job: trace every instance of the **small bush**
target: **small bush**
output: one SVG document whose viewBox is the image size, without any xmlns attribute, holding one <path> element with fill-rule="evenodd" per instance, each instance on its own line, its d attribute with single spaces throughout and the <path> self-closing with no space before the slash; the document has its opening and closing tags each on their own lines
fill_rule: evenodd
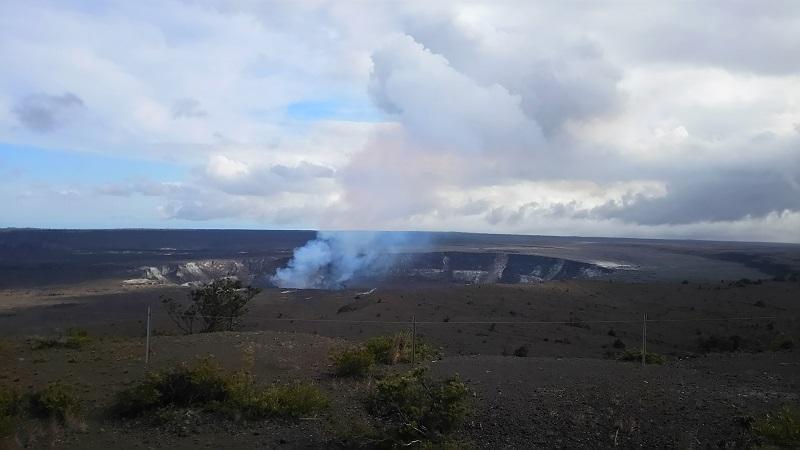
<svg viewBox="0 0 800 450">
<path fill-rule="evenodd" d="M 412 337 L 410 332 L 401 332 L 393 335 L 373 337 L 367 340 L 362 347 L 334 351 L 330 356 L 333 363 L 333 373 L 337 376 L 364 376 L 368 374 L 375 364 L 392 365 L 412 362 Z M 416 361 L 428 360 L 439 356 L 438 352 L 429 344 L 417 337 L 413 351 L 416 357 Z"/>
<path fill-rule="evenodd" d="M 789 448 L 796 448 L 800 447 L 800 410 L 794 407 L 785 406 L 776 414 L 769 414 L 762 419 L 755 422 L 752 427 L 752 431 L 757 435 L 765 439 L 769 444 Z"/>
<path fill-rule="evenodd" d="M 32 347 L 35 350 L 47 349 L 52 348 L 59 348 L 64 347 L 63 343 L 60 338 L 34 338 L 33 342 Z"/>
<path fill-rule="evenodd" d="M 191 334 L 198 330 L 202 332 L 231 331 L 237 328 L 240 324 L 242 316 L 248 312 L 247 305 L 260 291 L 260 289 L 251 287 L 243 287 L 240 281 L 229 278 L 225 278 L 211 282 L 203 287 L 190 291 L 189 301 L 186 305 L 170 297 L 160 297 L 170 319 L 186 334 Z"/>
<path fill-rule="evenodd" d="M 375 361 L 374 354 L 369 350 L 365 348 L 353 348 L 335 351 L 331 355 L 331 359 L 333 363 L 333 371 L 335 376 L 342 377 L 363 377 L 370 373 Z"/>
<path fill-rule="evenodd" d="M 119 392 L 115 396 L 114 402 L 111 411 L 113 415 L 120 417 L 135 417 L 147 411 L 158 408 L 162 406 L 161 395 L 159 388 L 161 382 L 155 377 L 150 377 L 147 381 L 141 382 Z"/>
<path fill-rule="evenodd" d="M 376 362 L 383 364 L 394 364 L 398 363 L 403 355 L 406 351 L 404 339 L 395 339 L 394 336 L 380 336 L 368 339 L 365 344 L 365 348 L 369 354 L 373 355 Z"/>
<path fill-rule="evenodd" d="M 208 411 L 218 411 L 238 416 L 243 415 L 254 418 L 278 416 L 283 417 L 297 417 L 318 412 L 328 406 L 327 397 L 314 385 L 299 383 L 287 385 L 277 385 L 265 388 L 256 385 L 252 376 L 244 372 L 228 373 L 210 359 L 203 359 L 192 365 L 185 364 L 150 375 L 144 380 L 120 392 L 116 396 L 111 412 L 118 417 L 136 417 L 148 411 L 166 408 L 200 407 Z"/>
<path fill-rule="evenodd" d="M 329 407 L 330 403 L 328 398 L 319 388 L 312 384 L 298 382 L 287 385 L 278 385 L 268 388 L 259 395 L 254 402 L 245 403 L 242 407 L 246 409 L 252 417 L 280 417 L 297 418 L 322 412 Z"/>
<path fill-rule="evenodd" d="M 228 398 L 226 388 L 228 381 L 222 369 L 210 359 L 201 359 L 191 366 L 185 363 L 163 371 L 148 375 L 146 379 L 125 390 L 118 393 L 115 399 L 113 411 L 116 415 L 129 417 L 138 415 L 148 410 L 169 406 L 183 407 L 194 406 L 202 406 L 215 402 L 220 402 Z"/>
<path fill-rule="evenodd" d="M 365 343 L 365 347 L 374 357 L 375 363 L 390 365 L 411 362 L 412 350 L 412 337 L 410 332 L 405 331 L 389 336 L 382 336 L 371 338 Z M 414 352 L 417 361 L 435 358 L 437 353 L 432 346 L 417 337 L 414 344 L 415 348 Z"/>
<path fill-rule="evenodd" d="M 30 404 L 31 412 L 36 416 L 42 418 L 53 418 L 63 422 L 78 412 L 79 402 L 70 389 L 61 383 L 51 383 L 41 390 L 33 393 L 30 398 Z"/>
<path fill-rule="evenodd" d="M 517 357 L 527 357 L 529 352 L 529 351 L 528 347 L 523 345 L 514 350 L 513 354 Z"/>
<path fill-rule="evenodd" d="M 436 382 L 426 377 L 424 369 L 418 368 L 403 374 L 391 375 L 378 382 L 369 400 L 369 408 L 372 413 L 384 420 L 389 428 L 382 434 L 391 440 L 400 443 L 417 440 L 428 441 L 437 441 L 463 423 L 471 410 L 468 399 L 470 392 L 464 383 L 455 377 Z"/>
<path fill-rule="evenodd" d="M 769 345 L 770 351 L 776 351 L 789 350 L 794 347 L 794 340 L 791 336 L 785 335 L 779 335 L 773 339 Z"/>
<path fill-rule="evenodd" d="M 66 335 L 55 338 L 38 338 L 34 339 L 33 348 L 36 349 L 63 348 L 74 349 L 79 349 L 88 344 L 91 340 L 86 330 L 75 328 L 71 328 L 67 330 Z"/>
<path fill-rule="evenodd" d="M 622 340 L 618 338 L 612 343 L 613 348 L 620 349 L 624 349 L 626 346 Z"/>
<path fill-rule="evenodd" d="M 708 337 L 700 337 L 697 341 L 698 347 L 702 353 L 719 352 L 733 352 L 741 349 L 742 343 L 741 337 L 737 335 L 733 335 L 725 337 L 713 335 Z"/>
<path fill-rule="evenodd" d="M 642 353 L 641 349 L 636 348 L 632 348 L 624 351 L 622 355 L 617 360 L 624 361 L 632 361 L 641 362 L 642 358 Z M 660 365 L 666 363 L 666 357 L 660 354 L 652 352 L 646 352 L 645 357 L 645 364 L 655 364 Z"/>
<path fill-rule="evenodd" d="M 21 395 L 16 391 L 10 388 L 4 386 L 0 386 L 0 438 L 8 436 L 14 432 L 16 423 L 23 410 L 23 400 Z"/>
</svg>

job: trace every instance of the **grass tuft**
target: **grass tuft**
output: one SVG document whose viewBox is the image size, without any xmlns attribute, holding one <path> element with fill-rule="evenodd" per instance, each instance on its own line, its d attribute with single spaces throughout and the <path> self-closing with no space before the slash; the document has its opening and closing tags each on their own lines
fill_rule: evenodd
<svg viewBox="0 0 800 450">
<path fill-rule="evenodd" d="M 0 385 L 0 437 L 7 437 L 14 433 L 18 419 L 24 408 L 23 399 L 21 395 L 15 390 L 9 387 Z"/>
<path fill-rule="evenodd" d="M 79 408 L 79 403 L 71 389 L 60 383 L 51 383 L 41 390 L 34 392 L 30 397 L 30 409 L 32 414 L 41 418 L 53 418 L 63 422 L 77 413 Z"/>
<path fill-rule="evenodd" d="M 331 403 L 328 397 L 314 384 L 297 382 L 285 385 L 275 385 L 257 393 L 253 399 L 240 404 L 253 417 L 273 417 L 298 418 L 319 413 L 327 409 Z"/>
<path fill-rule="evenodd" d="M 707 337 L 702 336 L 698 338 L 697 343 L 699 350 L 704 353 L 721 352 L 732 352 L 741 350 L 742 346 L 742 341 L 741 337 L 737 335 L 733 335 L 725 337 L 723 336 L 712 335 Z"/>
<path fill-rule="evenodd" d="M 642 358 L 642 353 L 641 349 L 636 348 L 632 348 L 624 351 L 621 356 L 618 357 L 618 360 L 623 361 L 628 361 L 641 362 Z M 666 357 L 660 354 L 653 352 L 646 352 L 645 357 L 645 363 L 650 364 L 663 365 L 666 361 Z"/>
<path fill-rule="evenodd" d="M 800 448 L 800 408 L 785 406 L 776 414 L 769 414 L 760 420 L 756 421 L 752 426 L 752 431 L 757 435 L 765 439 L 769 444 L 789 448 Z"/>
<path fill-rule="evenodd" d="M 276 385 L 264 388 L 255 384 L 254 378 L 246 372 L 228 373 L 210 359 L 202 359 L 192 365 L 184 364 L 150 375 L 144 380 L 118 393 L 111 409 L 112 414 L 119 417 L 136 417 L 148 411 L 170 408 L 198 407 L 208 411 L 218 411 L 234 416 L 244 416 L 252 418 L 273 417 L 285 417 L 294 418 L 317 413 L 327 408 L 329 404 L 327 396 L 314 385 L 298 382 L 287 385 Z"/>
<path fill-rule="evenodd" d="M 375 389 L 369 400 L 368 405 L 371 412 L 382 419 L 387 428 L 380 433 L 393 443 L 402 445 L 419 440 L 423 442 L 436 442 L 442 440 L 465 421 L 470 412 L 469 396 L 471 392 L 457 376 L 439 381 L 435 381 L 427 377 L 424 369 L 418 368 L 402 374 L 390 375 L 376 383 Z"/>
<path fill-rule="evenodd" d="M 336 350 L 332 352 L 330 357 L 333 364 L 333 372 L 336 377 L 364 377 L 370 373 L 375 363 L 375 358 L 372 352 L 365 348 L 347 348 L 349 349 Z"/>
<path fill-rule="evenodd" d="M 412 359 L 412 337 L 410 332 L 405 331 L 393 335 L 379 336 L 368 339 L 363 346 L 340 350 L 334 350 L 330 356 L 333 363 L 333 375 L 343 377 L 362 377 L 368 375 L 372 370 L 375 364 L 392 365 L 403 363 L 410 363 Z M 429 360 L 441 356 L 434 347 L 417 337 L 413 351 L 417 361 Z"/>
<path fill-rule="evenodd" d="M 380 336 L 369 339 L 365 344 L 366 349 L 373 354 L 376 362 L 381 364 L 390 365 L 412 362 L 412 335 L 407 330 L 394 335 L 384 336 Z M 420 361 L 437 357 L 437 353 L 432 346 L 417 337 L 414 351 L 416 360 Z"/>
<path fill-rule="evenodd" d="M 79 328 L 71 328 L 67 330 L 66 335 L 55 338 L 35 338 L 33 344 L 33 349 L 67 348 L 68 349 L 79 349 L 91 342 L 91 338 L 89 336 L 87 331 Z"/>
<path fill-rule="evenodd" d="M 773 339 L 769 345 L 769 350 L 774 352 L 777 351 L 789 350 L 793 348 L 795 344 L 794 339 L 790 336 L 782 334 L 777 336 Z"/>
</svg>

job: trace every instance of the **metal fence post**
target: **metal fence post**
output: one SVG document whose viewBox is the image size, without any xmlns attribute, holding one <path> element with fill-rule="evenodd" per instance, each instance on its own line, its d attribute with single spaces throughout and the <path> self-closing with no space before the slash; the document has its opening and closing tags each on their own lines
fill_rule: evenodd
<svg viewBox="0 0 800 450">
<path fill-rule="evenodd" d="M 415 365 L 416 353 L 416 322 L 415 317 L 416 316 L 412 315 L 412 337 L 411 341 L 412 347 L 412 359 L 411 357 L 412 366 Z"/>
<path fill-rule="evenodd" d="M 642 365 L 645 366 L 646 364 L 646 328 L 647 316 L 645 313 L 643 317 L 642 339 Z"/>
<path fill-rule="evenodd" d="M 151 308 L 149 305 L 147 309 L 146 333 L 146 346 L 145 365 L 149 364 L 150 346 L 150 337 L 151 315 Z"/>
</svg>

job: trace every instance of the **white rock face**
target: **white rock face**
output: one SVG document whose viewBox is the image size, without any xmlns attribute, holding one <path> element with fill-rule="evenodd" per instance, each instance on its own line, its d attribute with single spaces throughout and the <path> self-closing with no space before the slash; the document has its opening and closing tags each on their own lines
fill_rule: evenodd
<svg viewBox="0 0 800 450">
<path fill-rule="evenodd" d="M 160 282 L 145 278 L 139 278 L 135 279 L 130 279 L 122 281 L 122 285 L 127 286 L 137 286 L 152 285 L 161 284 Z"/>
<path fill-rule="evenodd" d="M 230 260 L 201 260 L 172 265 L 165 265 L 157 267 L 151 266 L 141 267 L 142 273 L 142 278 L 126 280 L 124 284 L 174 284 L 186 286 L 198 286 L 217 279 L 230 278 L 250 281 L 253 276 L 244 264 L 238 261 Z"/>
</svg>

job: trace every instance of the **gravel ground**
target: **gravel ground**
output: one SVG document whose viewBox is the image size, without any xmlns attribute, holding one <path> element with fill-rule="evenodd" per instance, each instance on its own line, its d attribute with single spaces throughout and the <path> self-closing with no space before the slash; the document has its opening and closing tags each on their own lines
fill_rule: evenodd
<svg viewBox="0 0 800 450">
<path fill-rule="evenodd" d="M 153 426 L 142 420 L 122 422 L 107 419 L 104 413 L 115 392 L 145 375 L 141 310 L 162 292 L 154 289 L 85 295 L 73 291 L 56 302 L 10 308 L 0 319 L 0 383 L 26 392 L 57 380 L 74 387 L 84 402 L 83 420 L 65 427 L 31 421 L 25 424 L 21 440 L 0 442 L 0 448 L 102 448 L 312 448 L 333 447 L 335 426 L 367 418 L 361 399 L 372 381 L 339 380 L 329 376 L 329 350 L 362 341 L 369 336 L 407 329 L 405 325 L 287 321 L 271 322 L 263 317 L 357 321 L 392 321 L 416 315 L 421 336 L 444 350 L 445 358 L 428 364 L 435 376 L 459 375 L 475 393 L 473 416 L 456 434 L 478 448 L 736 448 L 758 445 L 745 423 L 788 404 L 800 406 L 800 358 L 796 349 L 779 352 L 763 351 L 769 340 L 780 332 L 797 338 L 800 286 L 796 283 L 766 283 L 739 288 L 728 284 L 562 282 L 528 286 L 479 286 L 383 291 L 357 298 L 354 292 L 296 291 L 284 294 L 269 290 L 255 299 L 244 332 L 174 336 L 161 312 L 156 309 L 151 368 L 161 368 L 209 354 L 231 369 L 242 367 L 244 348 L 254 348 L 256 357 L 253 369 L 260 382 L 314 381 L 333 398 L 333 408 L 326 416 L 297 421 L 233 421 L 185 410 L 167 425 Z M 713 319 L 717 317 L 769 315 L 779 319 L 747 322 L 659 322 L 648 325 L 648 348 L 667 355 L 666 365 L 644 367 L 607 358 L 615 338 L 631 346 L 638 345 L 641 329 L 638 323 L 612 325 L 593 322 L 611 317 L 635 320 L 643 311 L 655 319 Z M 32 333 L 52 334 L 69 326 L 84 326 L 95 339 L 83 350 L 32 350 L 27 338 Z M 713 334 L 741 336 L 745 351 L 699 355 L 697 339 Z M 588 326 L 546 325 L 460 325 L 458 321 L 564 320 L 586 321 Z M 529 357 L 502 356 L 523 345 L 529 347 Z M 54 298 L 46 290 L 37 295 Z"/>
</svg>

